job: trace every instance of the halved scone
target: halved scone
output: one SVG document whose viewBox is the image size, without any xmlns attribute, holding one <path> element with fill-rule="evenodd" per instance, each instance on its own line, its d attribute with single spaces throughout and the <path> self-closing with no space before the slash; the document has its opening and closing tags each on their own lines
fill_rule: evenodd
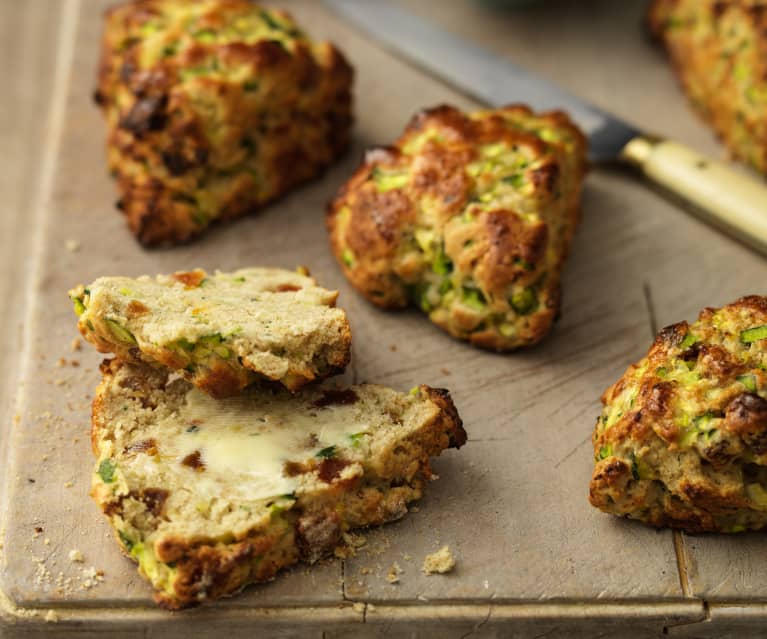
<svg viewBox="0 0 767 639">
<path fill-rule="evenodd" d="M 695 323 L 680 322 L 662 330 L 644 359 L 630 366 L 622 378 L 602 395 L 604 406 L 593 436 L 596 465 L 590 485 L 590 503 L 606 512 L 638 519 L 655 526 L 671 526 L 694 532 L 709 531 L 730 532 L 763 529 L 767 524 L 767 297 L 748 296 L 722 308 L 705 308 Z"/>
<path fill-rule="evenodd" d="M 311 381 L 324 378 L 343 370 L 350 360 L 351 336 L 345 311 L 333 307 L 338 293 L 317 286 L 313 279 L 302 273 L 270 268 L 247 268 L 228 273 L 208 274 L 201 269 L 154 277 L 101 277 L 88 286 L 78 286 L 69 293 L 79 317 L 78 326 L 83 336 L 101 352 L 111 352 L 128 361 L 140 361 L 167 366 L 215 397 L 232 396 L 256 380 L 278 381 L 292 391 Z"/>
<path fill-rule="evenodd" d="M 92 444 L 98 459 L 93 476 L 92 495 L 109 520 L 124 551 L 139 563 L 139 572 L 151 582 L 157 602 L 167 608 L 183 608 L 233 593 L 247 584 L 271 579 L 278 570 L 302 559 L 311 561 L 333 550 L 346 530 L 402 518 L 409 502 L 420 497 L 424 483 L 431 477 L 429 458 L 450 447 L 460 447 L 467 437 L 447 391 L 421 386 L 406 394 L 371 384 L 342 389 L 314 387 L 294 396 L 279 388 L 251 389 L 237 397 L 218 401 L 162 369 L 110 360 L 102 364 L 103 379 L 93 403 Z"/>
</svg>

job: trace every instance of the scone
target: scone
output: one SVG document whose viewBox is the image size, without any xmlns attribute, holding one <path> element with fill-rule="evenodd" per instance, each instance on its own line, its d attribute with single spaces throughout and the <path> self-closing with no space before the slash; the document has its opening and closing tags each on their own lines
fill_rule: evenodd
<svg viewBox="0 0 767 639">
<path fill-rule="evenodd" d="M 654 0 L 648 14 L 650 29 L 664 43 L 682 85 L 695 109 L 715 130 L 735 156 L 763 173 L 767 173 L 767 12 L 763 3 L 751 0 Z"/>
<path fill-rule="evenodd" d="M 70 291 L 81 334 L 101 352 L 111 352 L 127 361 L 164 365 L 216 398 L 232 396 L 256 380 L 276 381 L 293 391 L 307 383 L 342 371 L 350 360 L 351 332 L 344 310 L 334 308 L 337 292 L 318 287 L 313 279 L 304 274 L 280 269 L 247 268 L 228 273 L 208 274 L 201 269 L 154 277 L 101 277 L 87 287 L 81 285 Z"/>
<path fill-rule="evenodd" d="M 312 388 L 295 397 L 280 389 L 256 389 L 226 400 L 214 400 L 180 378 L 171 381 L 164 370 L 112 360 L 101 365 L 104 377 L 94 400 L 92 442 L 97 458 L 91 494 L 107 516 L 124 551 L 139 564 L 139 572 L 153 584 L 157 603 L 171 609 L 194 605 L 233 593 L 247 584 L 271 579 L 279 569 L 301 560 L 313 561 L 335 549 L 348 529 L 396 520 L 406 514 L 408 503 L 420 497 L 425 482 L 431 477 L 429 457 L 465 443 L 466 435 L 448 392 L 422 386 L 405 395 L 374 384 L 345 388 Z"/>
<path fill-rule="evenodd" d="M 669 526 L 693 532 L 711 531 L 728 532 L 762 529 L 767 523 L 767 327 L 767 297 L 750 296 L 719 309 L 705 308 L 695 323 L 682 322 L 663 329 L 645 358 L 630 366 L 622 378 L 603 395 L 604 408 L 595 428 L 593 440 L 596 463 L 590 487 L 590 503 L 607 512 L 641 520 L 654 526 Z"/>
<path fill-rule="evenodd" d="M 114 7 L 106 15 L 96 100 L 104 112 L 108 129 L 107 158 L 121 195 L 118 204 L 137 239 L 147 245 L 181 243 L 203 232 L 213 222 L 243 216 L 317 175 L 346 149 L 350 131 L 352 70 L 340 52 L 328 42 L 314 43 L 285 11 L 262 8 L 247 0 L 137 0 Z"/>
<path fill-rule="evenodd" d="M 560 275 L 579 216 L 581 185 L 585 170 L 585 138 L 564 113 L 534 114 L 524 105 L 466 114 L 444 105 L 418 114 L 393 146 L 372 150 L 329 208 L 327 221 L 332 249 L 349 281 L 370 301 L 383 308 L 402 308 L 412 303 L 422 309 L 434 323 L 452 335 L 485 348 L 504 351 L 536 343 L 548 332 L 560 308 Z"/>
</svg>

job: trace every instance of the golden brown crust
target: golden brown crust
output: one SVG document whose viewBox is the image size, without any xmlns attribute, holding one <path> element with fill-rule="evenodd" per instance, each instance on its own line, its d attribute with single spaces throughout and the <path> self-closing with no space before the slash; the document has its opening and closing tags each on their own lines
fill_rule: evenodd
<svg viewBox="0 0 767 639">
<path fill-rule="evenodd" d="M 681 322 L 662 329 L 644 359 L 630 366 L 622 378 L 604 392 L 602 399 L 605 406 L 593 435 L 596 464 L 590 487 L 590 503 L 607 512 L 639 519 L 655 526 L 673 526 L 693 532 L 713 531 L 728 532 L 764 528 L 767 524 L 767 376 L 767 298 L 750 295 L 720 309 L 705 308 L 694 323 Z"/>
<path fill-rule="evenodd" d="M 581 181 L 585 172 L 585 138 L 561 111 L 535 115 L 528 107 L 518 105 L 469 115 L 445 105 L 417 113 L 395 145 L 372 150 L 329 207 L 327 221 L 331 247 L 350 283 L 374 304 L 384 308 L 403 308 L 410 302 L 421 307 L 435 323 L 454 336 L 489 349 L 508 350 L 537 342 L 547 333 L 558 312 L 560 274 L 579 215 Z"/>
<path fill-rule="evenodd" d="M 710 124 L 734 156 L 767 174 L 767 40 L 767 7 L 759 0 L 654 0 L 648 12 L 648 25 L 653 35 L 663 42 L 681 84 L 698 114 Z"/>
<path fill-rule="evenodd" d="M 347 148 L 351 123 L 351 99 L 352 69 L 331 43 L 312 43 L 284 11 L 263 9 L 246 0 L 204 0 L 194 3 L 181 0 L 134 0 L 107 11 L 95 99 L 105 113 L 108 128 L 107 153 L 110 170 L 115 174 L 121 195 L 118 205 L 137 239 L 147 245 L 177 243 L 193 238 L 214 222 L 232 219 L 256 210 L 298 184 L 315 177 Z"/>
</svg>

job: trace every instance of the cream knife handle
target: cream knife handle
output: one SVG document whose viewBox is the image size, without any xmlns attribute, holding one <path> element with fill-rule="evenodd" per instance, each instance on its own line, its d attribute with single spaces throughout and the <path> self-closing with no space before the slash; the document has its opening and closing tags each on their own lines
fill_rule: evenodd
<svg viewBox="0 0 767 639">
<path fill-rule="evenodd" d="M 724 163 L 712 160 L 681 144 L 668 140 L 641 135 L 628 142 L 621 154 L 622 160 L 638 168 L 651 181 L 694 205 L 696 212 L 709 222 L 719 227 L 762 253 L 767 255 L 767 185 L 758 180 L 737 172 Z"/>
</svg>

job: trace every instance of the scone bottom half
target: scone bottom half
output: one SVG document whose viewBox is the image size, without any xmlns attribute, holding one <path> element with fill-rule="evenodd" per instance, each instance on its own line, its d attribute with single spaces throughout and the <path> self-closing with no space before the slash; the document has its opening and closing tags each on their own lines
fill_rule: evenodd
<svg viewBox="0 0 767 639">
<path fill-rule="evenodd" d="M 680 322 L 662 330 L 644 358 L 632 366 L 602 397 L 604 405 L 593 435 L 595 466 L 590 486 L 590 503 L 605 512 L 637 519 L 657 527 L 671 527 L 693 532 L 735 532 L 764 529 L 767 524 L 767 297 L 748 296 L 721 308 L 705 308 L 694 323 Z"/>
<path fill-rule="evenodd" d="M 347 149 L 352 121 L 352 94 L 353 70 L 341 52 L 330 43 L 313 41 L 287 12 L 243 0 L 139 0 L 122 3 L 106 12 L 95 100 L 104 113 L 107 126 L 107 163 L 117 182 L 120 197 L 117 205 L 137 239 L 144 245 L 171 245 L 194 239 L 212 225 L 254 212 L 297 186 L 317 177 Z"/>
<path fill-rule="evenodd" d="M 155 588 L 155 601 L 169 609 L 189 607 L 235 593 L 248 584 L 272 579 L 280 569 L 302 560 L 311 562 L 334 551 L 347 530 L 396 520 L 406 513 L 410 501 L 420 498 L 424 484 L 432 477 L 428 460 L 449 447 L 461 447 L 467 437 L 448 392 L 421 385 L 406 395 L 374 384 L 347 388 L 313 387 L 296 396 L 279 389 L 251 389 L 232 399 L 214 400 L 185 381 L 157 368 L 111 359 L 102 364 L 103 379 L 93 403 L 92 444 L 98 458 L 92 480 L 92 496 L 107 517 L 124 552 L 139 564 L 139 571 Z"/>
<path fill-rule="evenodd" d="M 296 272 L 273 268 L 246 268 L 227 273 L 218 271 L 212 274 L 200 269 L 150 277 L 100 277 L 88 286 L 78 286 L 69 292 L 78 316 L 78 327 L 83 336 L 102 353 L 114 353 L 123 360 L 167 367 L 214 397 L 229 397 L 256 382 L 276 382 L 294 392 L 307 383 L 325 378 L 344 370 L 350 359 L 351 333 L 345 311 L 334 307 L 338 292 L 318 287 L 305 268 Z"/>
<path fill-rule="evenodd" d="M 536 114 L 523 105 L 467 114 L 445 105 L 418 113 L 394 145 L 372 150 L 329 207 L 327 219 L 331 247 L 346 277 L 367 299 L 381 308 L 394 309 L 413 305 L 421 309 L 438 326 L 455 337 L 487 349 L 506 351 L 538 343 L 549 331 L 559 311 L 561 273 L 580 214 L 581 185 L 586 171 L 586 140 L 578 128 L 561 112 Z"/>
</svg>

